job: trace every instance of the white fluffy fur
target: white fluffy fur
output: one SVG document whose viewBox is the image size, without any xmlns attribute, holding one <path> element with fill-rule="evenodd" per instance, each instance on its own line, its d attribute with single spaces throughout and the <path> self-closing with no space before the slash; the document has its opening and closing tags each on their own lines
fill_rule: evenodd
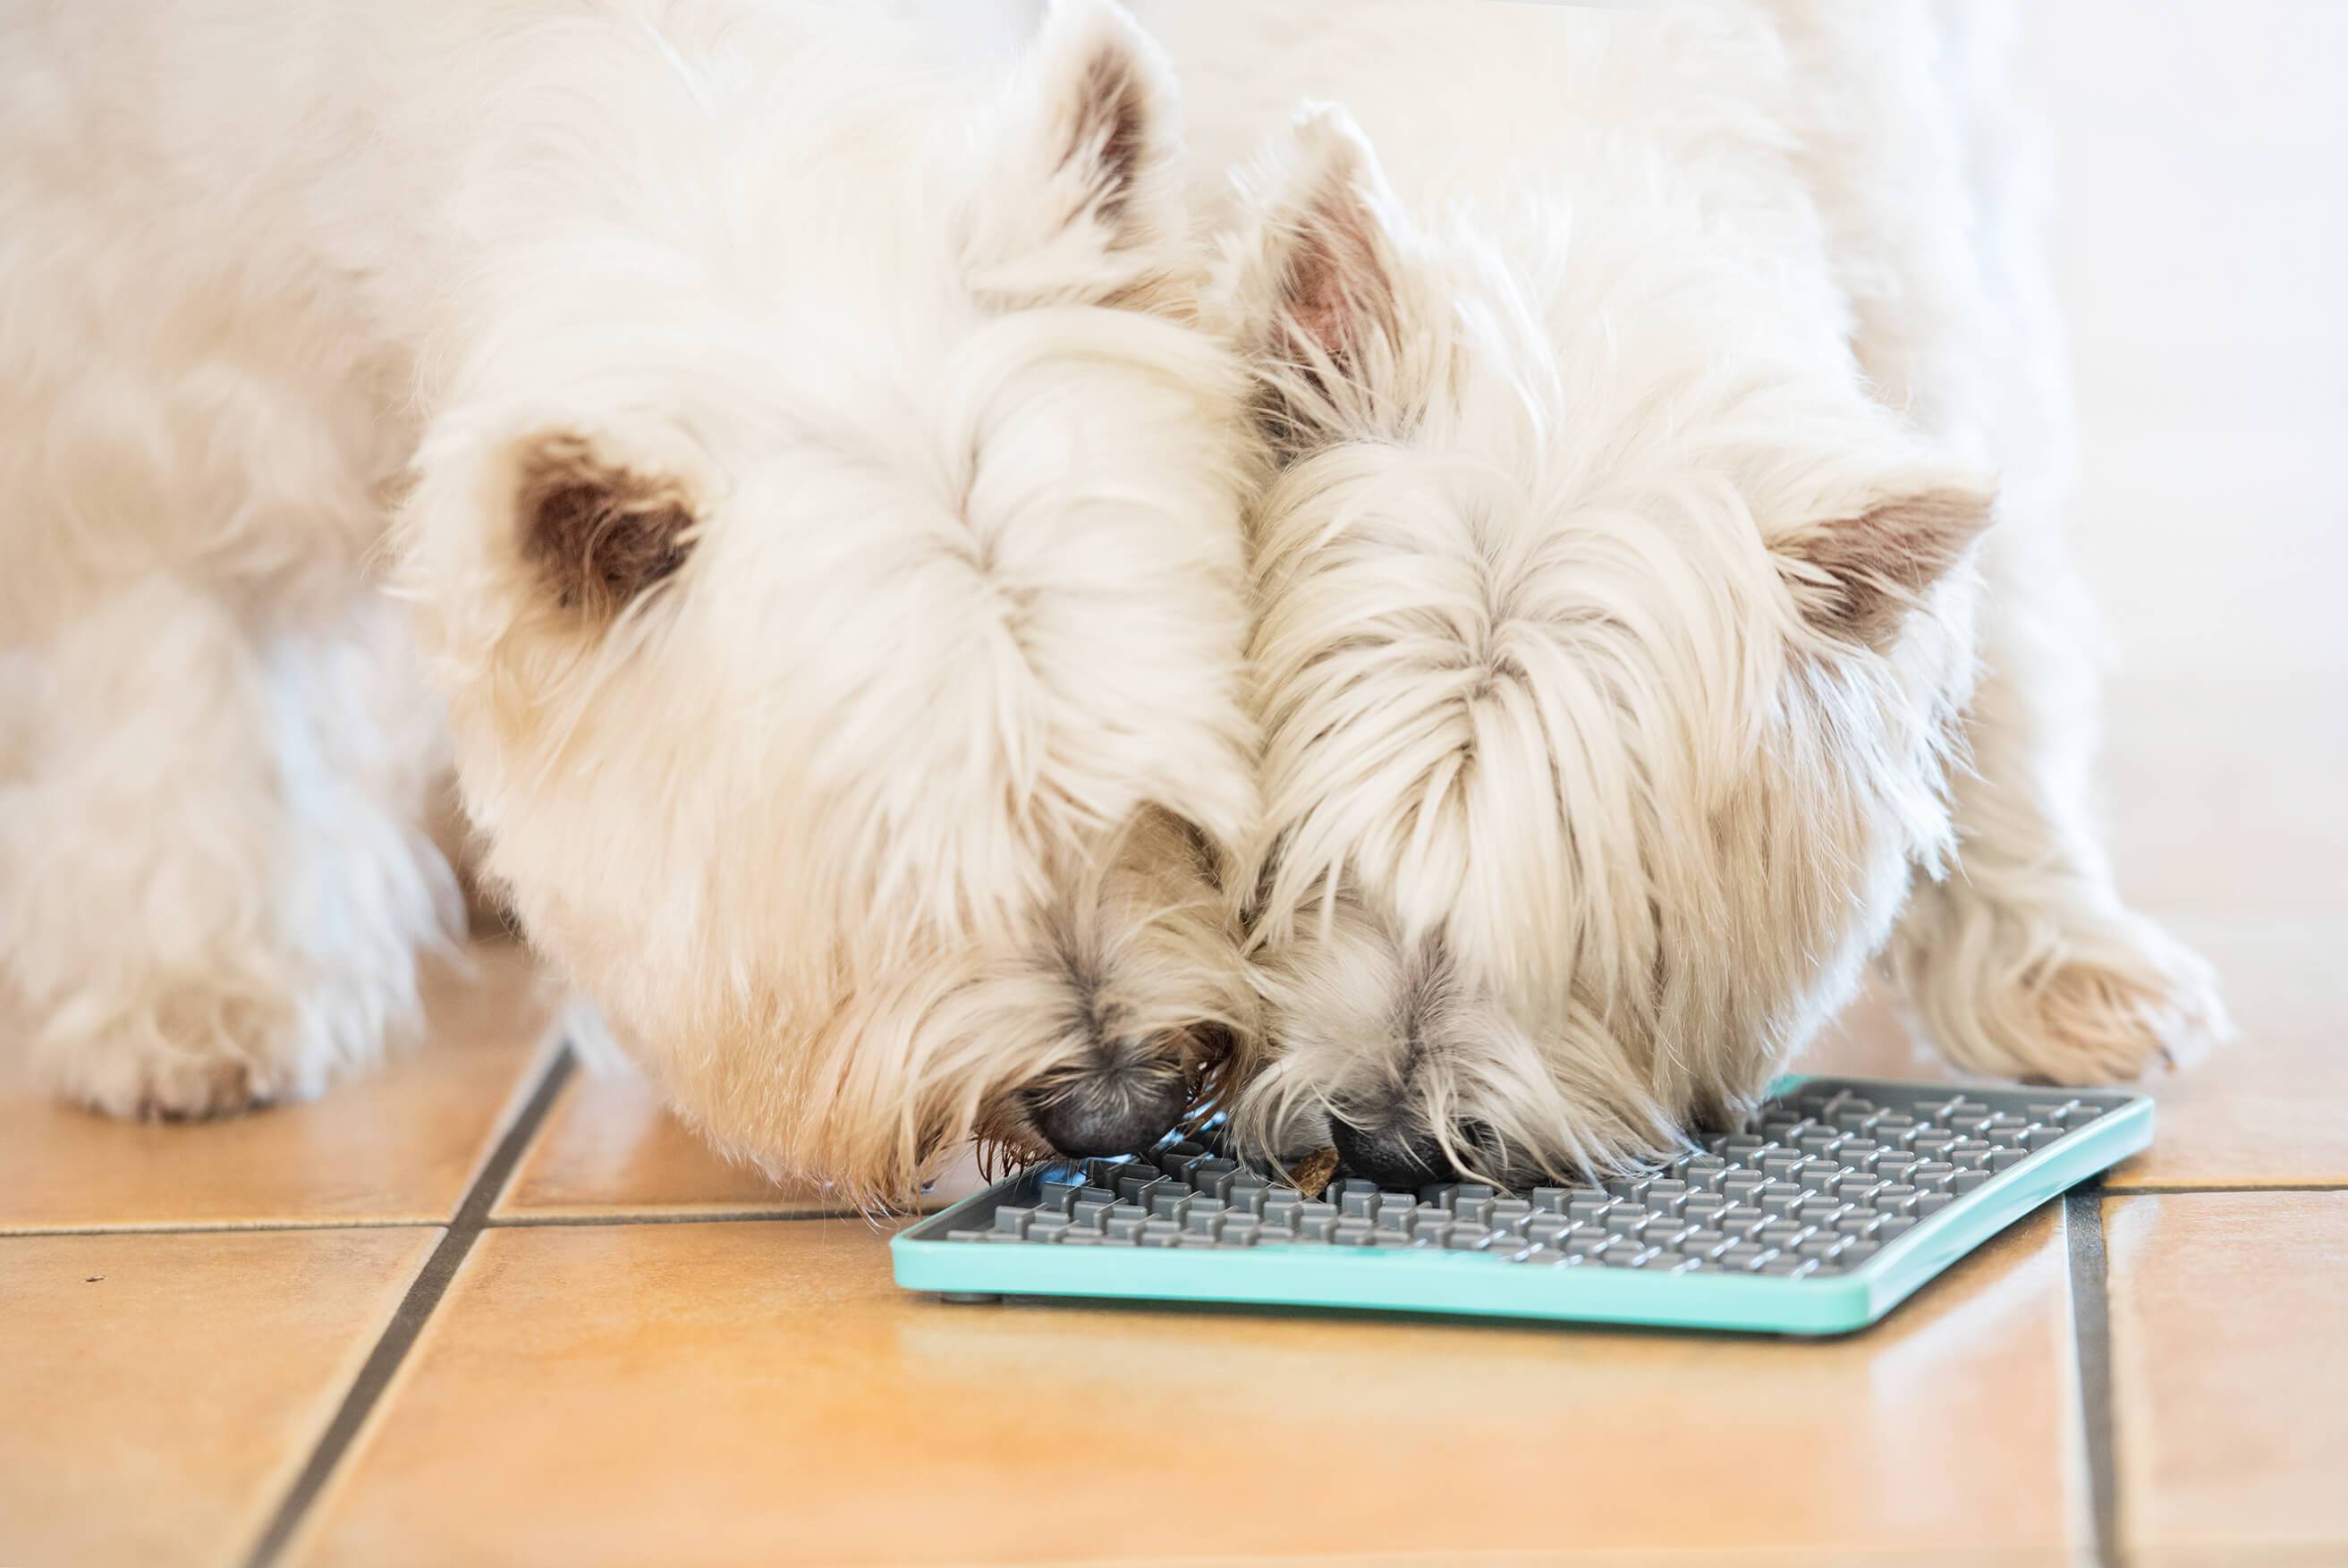
<svg viewBox="0 0 2348 1568">
<path fill-rule="evenodd" d="M 1136 7 L 1177 62 L 1208 199 L 1247 170 L 1223 212 L 1218 308 L 1258 366 L 1264 433 L 1280 468 L 1255 511 L 1259 619 L 1253 642 L 1269 831 L 1254 920 L 1275 1058 L 1241 1103 L 1246 1124 L 1275 1148 L 1311 1144 L 1331 1113 L 1372 1146 L 1437 1146 L 1469 1169 L 1587 1169 L 1640 1157 L 1752 1099 L 1887 945 L 1925 1028 L 1963 1067 L 2072 1083 L 2130 1076 L 2224 1029 L 2208 971 L 2118 902 L 2088 822 L 2085 760 L 2096 709 L 2075 591 L 2057 542 L 2063 395 L 2056 335 L 2031 230 L 2026 172 L 1984 5 L 1802 0 L 1597 9 L 1385 0 L 1156 0 Z"/>
<path fill-rule="evenodd" d="M 125 19 L 68 0 L 0 3 L 0 937 L 47 1070 L 66 1092 L 117 1112 L 202 1113 L 307 1091 L 414 1023 L 416 956 L 450 929 L 453 884 L 425 831 L 438 762 L 449 742 L 486 863 L 535 942 L 591 995 L 683 1109 L 728 1149 L 878 1200 L 902 1197 L 973 1131 L 1032 1145 L 1022 1091 L 1078 1079 L 1105 1061 L 1196 1076 L 1246 1037 L 1251 1000 L 1198 838 L 1229 847 L 1253 836 L 1252 734 L 1241 700 L 1240 371 L 1193 328 L 1169 86 L 1148 46 L 1102 5 L 1067 5 L 1005 69 L 957 71 L 875 7 L 796 0 L 162 0 Z M 552 590 L 519 498 L 544 453 L 690 511 L 683 566 L 603 617 Z M 412 604 L 414 638 L 386 610 L 386 584 Z"/>
<path fill-rule="evenodd" d="M 2058 544 L 2064 387 L 1991 9 L 1969 0 L 1754 0 L 1601 10 L 1386 0 L 1155 0 L 1142 10 L 1178 59 L 1218 237 L 1203 333 L 1167 73 L 1099 0 L 1057 8 L 1030 47 L 979 70 L 876 6 L 820 0 L 157 0 L 131 26 L 68 0 L 0 0 L 0 951 L 59 1087 L 111 1111 L 196 1114 L 308 1091 L 414 1025 L 417 959 L 451 929 L 454 884 L 427 830 L 452 756 L 489 878 L 684 1109 L 725 1147 L 878 1200 L 901 1197 L 970 1134 L 1035 1148 L 1044 1107 L 1117 1118 L 1250 1060 L 1256 1003 L 1219 884 L 1251 888 L 1255 971 L 1279 1049 L 1239 1101 L 1244 1125 L 1275 1149 L 1318 1140 L 1333 1112 L 1367 1144 L 1563 1172 L 1635 1159 L 1746 1101 L 1887 950 L 1925 1027 L 1963 1066 L 2067 1082 L 2125 1076 L 2223 1031 L 2210 976 L 2116 899 L 2085 808 L 2095 697 L 2076 592 Z M 1254 480 L 1251 717 L 1243 491 Z"/>
</svg>

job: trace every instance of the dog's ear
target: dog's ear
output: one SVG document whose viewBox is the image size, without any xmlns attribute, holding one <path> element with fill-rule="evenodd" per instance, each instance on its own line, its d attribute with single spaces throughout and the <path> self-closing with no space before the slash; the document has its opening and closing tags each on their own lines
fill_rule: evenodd
<svg viewBox="0 0 2348 1568">
<path fill-rule="evenodd" d="M 1186 237 L 1176 90 L 1169 67 L 1156 47 L 1121 11 L 1102 0 L 1057 0 L 1000 106 L 981 128 L 988 170 L 975 194 L 966 250 L 973 287 L 983 299 L 1013 305 L 1056 303 L 1151 304 L 1164 290 Z"/>
<path fill-rule="evenodd" d="M 1226 239 L 1218 300 L 1264 387 L 1258 408 L 1276 450 L 1288 458 L 1320 443 L 1333 424 L 1375 412 L 1384 381 L 1393 380 L 1404 334 L 1403 221 L 1371 145 L 1345 111 L 1332 106 L 1310 106 L 1241 181 L 1246 214 L 1239 230 Z"/>
<path fill-rule="evenodd" d="M 1896 641 L 1903 621 L 1930 588 L 1961 562 L 1993 517 L 1994 490 L 1985 477 L 1972 470 L 1946 465 L 1921 465 L 1886 476 L 1854 494 L 1837 497 L 1817 516 L 1770 541 L 1780 568 L 1808 625 L 1833 639 L 1883 649 Z"/>
<path fill-rule="evenodd" d="M 596 623 L 609 621 L 641 595 L 675 574 L 685 563 L 695 536 L 695 514 L 684 484 L 674 477 L 638 470 L 602 455 L 583 437 L 569 432 L 531 437 L 517 450 L 515 515 L 519 552 L 557 605 Z"/>
</svg>

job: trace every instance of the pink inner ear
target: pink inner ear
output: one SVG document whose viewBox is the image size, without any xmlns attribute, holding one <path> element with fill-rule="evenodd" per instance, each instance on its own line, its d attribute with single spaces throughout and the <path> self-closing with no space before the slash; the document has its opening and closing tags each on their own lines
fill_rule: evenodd
<svg viewBox="0 0 2348 1568">
<path fill-rule="evenodd" d="M 1347 171 L 1318 192 L 1301 222 L 1299 239 L 1282 283 L 1282 309 L 1295 331 L 1334 362 L 1344 364 L 1358 350 L 1365 335 L 1388 314 L 1381 303 L 1391 292 L 1379 250 L 1377 219 Z"/>
</svg>

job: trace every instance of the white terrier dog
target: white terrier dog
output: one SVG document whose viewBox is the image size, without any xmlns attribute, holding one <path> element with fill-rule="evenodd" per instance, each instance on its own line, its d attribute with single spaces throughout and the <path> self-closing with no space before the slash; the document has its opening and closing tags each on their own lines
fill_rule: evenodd
<svg viewBox="0 0 2348 1568">
<path fill-rule="evenodd" d="M 65 1093 L 115 1113 L 202 1115 L 313 1090 L 416 1023 L 417 956 L 449 933 L 454 882 L 425 830 L 441 759 L 451 750 L 489 877 L 690 1117 L 724 1147 L 877 1202 L 902 1198 L 974 1132 L 1024 1150 L 1115 1150 L 1163 1130 L 1202 1081 L 1244 1058 L 1253 1005 L 1213 862 L 1259 833 L 1244 686 L 1243 372 L 1198 329 L 1169 83 L 1150 46 L 1115 12 L 1072 3 L 1009 72 L 951 70 L 869 7 L 790 0 L 164 0 L 140 8 L 0 0 L 0 939 L 41 1065 Z"/>
<path fill-rule="evenodd" d="M 2090 824 L 2085 767 L 2096 715 L 2084 614 L 2056 540 L 2064 418 L 2055 325 L 2031 230 L 2033 191 L 1982 5 L 1794 0 L 1612 10 L 1385 0 L 1157 0 L 1136 8 L 1173 55 L 1206 186 L 1308 98 L 1344 104 L 1306 113 L 1245 181 L 1219 277 L 1227 324 L 1258 363 L 1260 419 L 1278 470 L 1254 516 L 1259 621 L 1253 641 L 1269 831 L 1254 910 L 1274 1057 L 1241 1100 L 1241 1126 L 1276 1151 L 1333 1138 L 1353 1169 L 1403 1185 L 1440 1171 L 1572 1172 L 1645 1156 L 1750 1102 L 1886 946 L 1924 1029 L 1962 1068 L 2070 1083 L 2128 1077 L 2224 1029 L 2205 967 L 2120 903 Z"/>
</svg>

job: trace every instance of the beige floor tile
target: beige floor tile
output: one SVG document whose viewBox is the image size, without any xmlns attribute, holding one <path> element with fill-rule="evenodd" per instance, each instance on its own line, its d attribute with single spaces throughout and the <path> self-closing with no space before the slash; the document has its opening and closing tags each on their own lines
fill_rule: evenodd
<svg viewBox="0 0 2348 1568">
<path fill-rule="evenodd" d="M 2153 1148 L 2113 1173 L 2114 1187 L 2179 1185 L 2348 1185 L 2348 1055 L 2340 1045 L 2348 1016 L 2348 920 L 2179 920 L 2171 928 L 2215 965 L 2241 1036 L 2238 1042 L 2186 1071 L 2153 1081 L 2160 1112 Z"/>
<path fill-rule="evenodd" d="M 882 1237 L 857 1221 L 510 1229 L 485 1234 L 292 1560 L 310 1563 L 630 1562 L 679 1550 L 704 1563 L 1025 1562 L 1223 1555 L 1681 1548 L 1865 1557 L 1926 1542 L 1959 1553 L 2058 1551 L 2078 1507 L 2067 1277 L 2054 1217 L 2040 1214 L 1872 1333 L 1824 1345 L 1426 1321 L 1077 1306 L 952 1306 L 892 1286 Z"/>
<path fill-rule="evenodd" d="M 493 946 L 475 950 L 475 978 L 443 975 L 433 983 L 431 1030 L 424 1046 L 310 1102 L 202 1124 L 130 1123 L 108 1119 L 62 1105 L 22 1083 L 0 1090 L 0 1232 L 109 1227 L 441 1220 L 453 1213 L 479 1164 L 552 1045 L 548 1014 L 520 949 Z"/>
<path fill-rule="evenodd" d="M 0 1562 L 11 1564 L 223 1563 L 240 1561 L 259 1535 L 440 1233 L 433 1227 L 338 1231 L 0 1237 Z"/>
<path fill-rule="evenodd" d="M 819 1191 L 778 1187 L 752 1167 L 725 1161 L 664 1108 L 654 1087 L 640 1077 L 573 1074 L 495 1211 L 499 1217 L 573 1215 L 620 1211 L 665 1214 L 755 1210 L 793 1213 L 820 1211 L 825 1206 Z"/>
<path fill-rule="evenodd" d="M 2342 1335 L 2341 1303 L 2348 1292 L 2348 1192 L 2178 1195 L 2115 1199 L 2106 1205 L 2115 1410 L 2126 1535 L 2137 1563 L 2348 1563 L 2348 1339 Z"/>
<path fill-rule="evenodd" d="M 493 1212 L 499 1219 L 642 1214 L 666 1216 L 751 1212 L 793 1215 L 847 1212 L 848 1207 L 832 1194 L 804 1183 L 775 1184 L 752 1167 L 726 1161 L 664 1108 L 654 1087 L 641 1077 L 573 1075 Z M 981 1186 L 974 1161 L 965 1160 L 941 1180 L 923 1204 L 926 1209 L 949 1202 Z"/>
</svg>

